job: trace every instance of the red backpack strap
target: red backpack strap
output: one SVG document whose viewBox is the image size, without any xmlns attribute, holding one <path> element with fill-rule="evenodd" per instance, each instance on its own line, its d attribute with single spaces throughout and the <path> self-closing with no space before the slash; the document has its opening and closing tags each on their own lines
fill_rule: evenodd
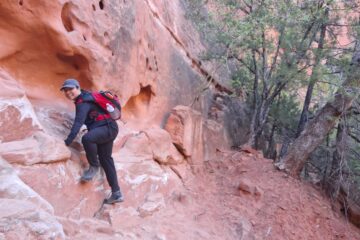
<svg viewBox="0 0 360 240">
<path fill-rule="evenodd" d="M 93 92 L 84 92 L 84 94 L 80 95 L 74 102 L 76 105 L 85 102 L 91 102 L 95 104 L 99 107 L 103 109 L 102 105 L 101 107 L 96 97 L 101 93 Z M 99 121 L 111 118 L 110 114 L 106 113 L 106 111 L 101 112 L 97 111 L 97 116 L 95 119 L 95 121 Z"/>
<path fill-rule="evenodd" d="M 74 102 L 76 105 L 84 102 L 84 100 L 80 94 L 79 98 L 78 96 Z"/>
</svg>

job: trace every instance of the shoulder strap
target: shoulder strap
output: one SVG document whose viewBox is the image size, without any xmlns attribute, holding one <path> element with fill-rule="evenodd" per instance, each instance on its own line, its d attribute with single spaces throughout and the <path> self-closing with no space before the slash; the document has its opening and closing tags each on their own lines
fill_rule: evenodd
<svg viewBox="0 0 360 240">
<path fill-rule="evenodd" d="M 86 91 L 82 90 L 82 91 L 78 98 L 76 99 L 75 104 L 79 104 L 85 102 L 94 102 L 94 99 L 91 93 L 91 92 Z"/>
</svg>

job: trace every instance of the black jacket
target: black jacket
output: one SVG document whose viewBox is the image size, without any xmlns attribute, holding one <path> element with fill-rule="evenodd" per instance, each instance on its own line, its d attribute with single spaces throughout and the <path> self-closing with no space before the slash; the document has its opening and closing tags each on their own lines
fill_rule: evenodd
<svg viewBox="0 0 360 240">
<path fill-rule="evenodd" d="M 97 127 L 105 125 L 110 121 L 115 121 L 111 119 L 106 119 L 98 121 L 94 121 L 99 114 L 105 114 L 104 110 L 103 110 L 95 103 L 91 93 L 88 92 L 81 89 L 81 93 L 74 101 L 76 108 L 76 113 L 74 121 L 70 133 L 65 141 L 65 145 L 70 145 L 80 130 L 81 127 L 84 123 L 89 131 Z"/>
</svg>

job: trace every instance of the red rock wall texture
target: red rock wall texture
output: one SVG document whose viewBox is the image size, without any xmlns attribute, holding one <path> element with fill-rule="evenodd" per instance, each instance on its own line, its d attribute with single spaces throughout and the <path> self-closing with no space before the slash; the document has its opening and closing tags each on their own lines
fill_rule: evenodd
<svg viewBox="0 0 360 240">
<path fill-rule="evenodd" d="M 223 126 L 213 120 L 207 119 L 210 100 L 214 91 L 227 91 L 228 84 L 214 80 L 210 84 L 203 79 L 209 72 L 195 58 L 202 49 L 197 33 L 186 19 L 184 2 L 179 0 L 16 0 L 1 0 L 0 5 L 0 229 L 0 239 L 222 239 L 262 239 L 263 228 L 254 232 L 254 224 L 237 209 L 239 202 L 231 193 L 233 184 L 228 184 L 226 189 L 222 184 L 234 179 L 218 171 L 233 169 L 231 165 L 212 168 L 211 160 L 221 162 L 228 146 Z M 77 78 L 85 89 L 111 89 L 120 96 L 124 111 L 123 121 L 119 121 L 120 131 L 115 143 L 113 155 L 121 188 L 125 196 L 125 202 L 114 206 L 101 207 L 102 200 L 110 191 L 103 173 L 97 175 L 90 184 L 80 184 L 79 179 L 87 163 L 80 143 L 81 133 L 71 147 L 66 147 L 63 142 L 71 127 L 74 105 L 63 97 L 58 88 L 67 77 Z M 244 156 L 231 160 L 232 164 L 242 158 L 246 160 Z M 220 119 L 224 117 L 219 112 L 213 112 Z M 268 239 L 280 239 L 278 234 Z M 261 209 L 255 209 L 257 216 Z M 229 205 L 229 198 L 234 204 Z M 241 208 L 247 208 L 245 203 Z"/>
<path fill-rule="evenodd" d="M 202 84 L 198 73 L 199 69 L 193 65 L 192 59 L 201 49 L 196 33 L 184 17 L 184 10 L 180 1 L 152 1 L 148 0 L 136 1 L 51 1 L 1 1 L 0 6 L 0 30 L 3 37 L 0 41 L 0 66 L 22 85 L 29 99 L 42 99 L 53 102 L 62 101 L 58 87 L 65 78 L 72 77 L 79 79 L 83 88 L 104 89 L 111 89 L 117 92 L 125 106 L 125 117 L 129 119 L 153 119 L 158 123 L 162 120 L 164 113 L 179 104 L 190 104 Z"/>
<path fill-rule="evenodd" d="M 10 208 L 0 214 L 0 239 L 50 239 L 83 239 L 97 233 L 96 239 L 102 239 L 102 231 L 106 232 L 105 239 L 122 236 L 122 239 L 144 239 L 157 232 L 144 233 L 141 238 L 121 235 L 121 231 L 131 231 L 142 219 L 168 207 L 165 200 L 171 198 L 176 191 L 184 191 L 183 182 L 190 173 L 201 172 L 204 158 L 211 158 L 203 151 L 216 152 L 216 138 L 223 139 L 224 134 L 220 125 L 215 122 L 208 123 L 201 116 L 205 116 L 208 108 L 202 90 L 208 84 L 203 76 L 208 73 L 195 58 L 202 49 L 196 32 L 185 17 L 185 9 L 182 1 L 152 0 L 73 0 L 69 1 L 27 0 L 2 0 L 0 4 L 0 117 L 0 156 L 1 172 L 0 197 Z M 71 126 L 74 107 L 58 90 L 62 83 L 68 77 L 77 78 L 83 88 L 92 90 L 111 89 L 119 95 L 123 108 L 123 119 L 119 123 L 121 130 L 114 148 L 114 155 L 120 183 L 127 201 L 110 212 L 97 212 L 96 219 L 92 219 L 109 188 L 103 175 L 99 175 L 93 183 L 86 185 L 79 184 L 79 178 L 87 163 L 80 142 L 81 134 L 69 149 L 63 142 Z M 122 215 L 128 216 L 127 228 L 115 233 L 109 225 L 113 220 L 123 224 Z M 181 122 L 166 122 L 170 112 L 176 105 L 191 105 L 201 112 L 183 106 L 173 110 L 172 114 L 181 116 Z M 181 133 L 164 131 L 165 123 L 168 129 L 187 129 Z M 179 149 L 173 144 L 174 140 L 186 148 Z M 212 136 L 212 141 L 203 141 L 204 136 Z M 187 238 L 187 233 L 179 232 L 182 239 Z M 219 88 L 219 84 L 209 85 L 211 89 Z M 210 129 L 211 134 L 205 134 L 203 129 Z M 80 233 L 77 229 L 84 229 L 85 233 Z M 187 219 L 186 215 L 178 221 Z M 165 215 L 174 213 L 165 211 Z M 95 226 L 102 228 L 99 232 Z"/>
</svg>

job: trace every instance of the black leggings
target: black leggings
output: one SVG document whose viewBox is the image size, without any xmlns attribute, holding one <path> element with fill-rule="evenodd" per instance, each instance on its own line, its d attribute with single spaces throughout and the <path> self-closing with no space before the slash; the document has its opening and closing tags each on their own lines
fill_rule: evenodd
<svg viewBox="0 0 360 240">
<path fill-rule="evenodd" d="M 91 166 L 99 167 L 99 161 L 105 172 L 107 180 L 113 192 L 119 191 L 120 189 L 117 178 L 117 174 L 112 156 L 113 143 L 118 133 L 118 127 L 116 121 L 109 121 L 107 125 L 97 127 L 87 132 L 82 138 L 82 143 L 86 152 L 86 156 L 88 161 Z"/>
</svg>

